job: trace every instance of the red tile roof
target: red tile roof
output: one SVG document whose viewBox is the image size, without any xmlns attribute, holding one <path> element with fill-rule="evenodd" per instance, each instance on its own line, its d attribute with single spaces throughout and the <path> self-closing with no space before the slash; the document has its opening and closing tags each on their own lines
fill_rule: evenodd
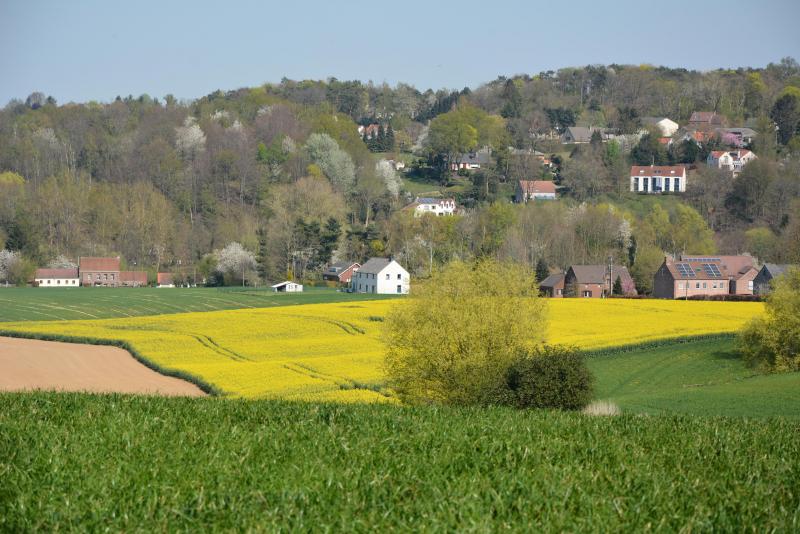
<svg viewBox="0 0 800 534">
<path fill-rule="evenodd" d="M 61 269 L 57 268 L 42 268 L 36 270 L 34 278 L 37 279 L 61 279 L 78 278 L 78 269 L 70 268 Z"/>
<path fill-rule="evenodd" d="M 538 194 L 555 194 L 556 191 L 554 182 L 550 181 L 542 181 L 520 180 L 520 186 L 525 193 L 529 195 Z"/>
<path fill-rule="evenodd" d="M 113 257 L 79 257 L 79 266 L 81 271 L 88 271 L 93 272 L 97 271 L 118 272 L 120 271 L 120 257 L 111 258 Z"/>
</svg>

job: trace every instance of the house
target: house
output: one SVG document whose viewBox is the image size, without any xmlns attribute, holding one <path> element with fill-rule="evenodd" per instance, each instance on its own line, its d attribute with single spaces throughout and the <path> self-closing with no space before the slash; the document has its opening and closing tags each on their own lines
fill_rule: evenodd
<svg viewBox="0 0 800 534">
<path fill-rule="evenodd" d="M 524 203 L 530 200 L 552 200 L 556 199 L 556 190 L 554 182 L 549 181 L 520 180 L 517 185 L 515 199 L 516 203 Z"/>
<path fill-rule="evenodd" d="M 643 125 L 657 128 L 660 132 L 662 137 L 671 138 L 679 129 L 679 124 L 666 117 L 643 117 L 641 121 Z"/>
<path fill-rule="evenodd" d="M 668 299 L 685 298 L 700 295 L 727 295 L 729 291 L 727 273 L 722 266 L 721 262 L 713 258 L 703 258 L 707 261 L 676 261 L 667 257 L 654 275 L 653 294 L 654 298 L 664 298 Z"/>
<path fill-rule="evenodd" d="M 481 150 L 457 156 L 455 161 L 451 163 L 450 167 L 452 171 L 465 170 L 478 170 L 490 162 L 490 151 L 487 149 L 481 149 Z"/>
<path fill-rule="evenodd" d="M 173 273 L 166 273 L 159 272 L 157 275 L 157 288 L 175 288 Z"/>
<path fill-rule="evenodd" d="M 685 192 L 687 179 L 686 167 L 681 165 L 673 166 L 652 166 L 632 166 L 630 173 L 630 191 L 634 192 L 647 193 L 676 192 Z"/>
<path fill-rule="evenodd" d="M 754 139 L 757 135 L 756 131 L 747 127 L 734 127 L 730 128 L 718 128 L 715 130 L 717 134 L 723 142 L 735 147 L 740 148 L 746 145 L 748 146 L 752 144 Z"/>
<path fill-rule="evenodd" d="M 583 144 L 591 142 L 592 135 L 596 132 L 600 133 L 602 141 L 605 142 L 614 137 L 613 131 L 609 129 L 604 128 L 586 127 L 572 126 L 567 128 L 560 138 L 562 144 Z"/>
<path fill-rule="evenodd" d="M 147 285 L 147 276 L 146 272 L 140 271 L 120 271 L 120 257 L 79 257 L 79 270 L 80 284 L 83 286 L 96 286 L 109 287 L 130 286 L 135 287 Z"/>
<path fill-rule="evenodd" d="M 688 124 L 691 127 L 701 129 L 711 129 L 723 126 L 723 117 L 716 112 L 700 111 L 696 111 L 691 114 Z"/>
<path fill-rule="evenodd" d="M 35 270 L 34 281 L 34 285 L 40 287 L 78 287 L 80 283 L 79 273 L 77 268 L 44 268 Z"/>
<path fill-rule="evenodd" d="M 753 280 L 757 274 L 758 270 L 755 265 L 755 261 L 753 257 L 749 255 L 725 255 L 703 256 L 695 256 L 682 254 L 678 257 L 680 261 L 700 264 L 708 262 L 719 263 L 723 273 L 729 281 L 728 290 L 729 294 L 744 295 L 753 295 Z"/>
<path fill-rule="evenodd" d="M 332 281 L 346 284 L 350 283 L 353 273 L 361 267 L 360 263 L 348 261 L 341 261 L 332 264 L 324 271 L 322 276 L 324 280 Z"/>
<path fill-rule="evenodd" d="M 563 272 L 550 275 L 539 284 L 540 293 L 544 296 L 555 298 L 560 298 L 564 296 L 565 276 Z"/>
<path fill-rule="evenodd" d="M 765 263 L 760 270 L 754 279 L 754 294 L 759 295 L 766 295 L 772 290 L 772 280 L 782 275 L 791 268 L 797 268 L 797 265 L 785 264 L 779 264 Z"/>
<path fill-rule="evenodd" d="M 735 176 L 739 174 L 745 165 L 758 157 L 752 151 L 745 149 L 735 149 L 737 150 L 715 151 L 711 151 L 707 158 L 706 164 L 710 167 L 721 169 L 729 171 Z"/>
<path fill-rule="evenodd" d="M 366 126 L 358 126 L 358 132 L 361 137 L 369 140 L 375 138 L 377 138 L 380 127 L 380 124 L 370 124 Z"/>
<path fill-rule="evenodd" d="M 425 214 L 429 214 L 437 216 L 454 215 L 456 211 L 456 204 L 455 199 L 451 198 L 438 199 L 438 198 L 418 198 L 415 201 L 403 209 L 408 211 L 413 210 L 415 217 L 419 217 Z"/>
<path fill-rule="evenodd" d="M 271 287 L 274 292 L 303 292 L 303 285 L 290 281 L 285 281 L 272 285 Z"/>
<path fill-rule="evenodd" d="M 410 277 L 408 272 L 397 262 L 390 258 L 371 258 L 354 273 L 351 280 L 351 287 L 353 292 L 362 293 L 389 294 L 408 294 L 410 287 Z"/>
<path fill-rule="evenodd" d="M 612 293 L 614 284 L 619 280 L 625 295 L 636 295 L 635 285 L 626 267 L 619 265 L 612 265 L 609 273 L 609 265 L 572 265 L 565 274 L 563 295 L 568 297 L 599 298 Z"/>
</svg>

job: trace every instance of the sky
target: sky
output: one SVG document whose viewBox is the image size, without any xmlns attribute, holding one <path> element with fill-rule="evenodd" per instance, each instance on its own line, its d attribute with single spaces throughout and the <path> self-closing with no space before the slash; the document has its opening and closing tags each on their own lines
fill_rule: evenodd
<svg viewBox="0 0 800 534">
<path fill-rule="evenodd" d="M 593 64 L 649 64 L 703 70 L 725 67 L 762 66 L 788 56 L 800 60 L 800 0 L 669 0 L 475 1 L 409 0 L 391 2 L 352 0 L 227 1 L 141 0 L 132 3 L 113 0 L 0 0 L 0 106 L 38 90 L 62 102 L 111 101 L 117 96 L 148 94 L 162 99 L 167 93 L 188 100 L 213 92 L 280 81 L 284 76 L 293 79 L 356 79 L 378 83 L 410 83 L 421 89 L 473 87 L 503 76 Z"/>
</svg>

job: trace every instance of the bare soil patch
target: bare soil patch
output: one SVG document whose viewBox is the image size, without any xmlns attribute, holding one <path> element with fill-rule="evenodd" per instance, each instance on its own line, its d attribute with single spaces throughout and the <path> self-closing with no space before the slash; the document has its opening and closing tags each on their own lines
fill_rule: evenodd
<svg viewBox="0 0 800 534">
<path fill-rule="evenodd" d="M 78 344 L 27 339 L 0 337 L 0 391 L 47 390 L 133 393 L 178 396 L 206 396 L 196 385 L 184 380 L 163 375 L 147 367 L 135 359 L 126 351 L 118 347 Z"/>
</svg>

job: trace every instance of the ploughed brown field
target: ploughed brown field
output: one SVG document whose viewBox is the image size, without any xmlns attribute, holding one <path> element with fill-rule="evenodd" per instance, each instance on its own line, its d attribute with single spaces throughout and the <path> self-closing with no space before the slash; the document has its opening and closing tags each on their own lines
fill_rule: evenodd
<svg viewBox="0 0 800 534">
<path fill-rule="evenodd" d="M 0 391 L 44 390 L 133 393 L 178 396 L 205 396 L 204 392 L 192 383 L 155 372 L 134 359 L 127 351 L 116 347 L 79 344 L 0 337 Z"/>
</svg>

